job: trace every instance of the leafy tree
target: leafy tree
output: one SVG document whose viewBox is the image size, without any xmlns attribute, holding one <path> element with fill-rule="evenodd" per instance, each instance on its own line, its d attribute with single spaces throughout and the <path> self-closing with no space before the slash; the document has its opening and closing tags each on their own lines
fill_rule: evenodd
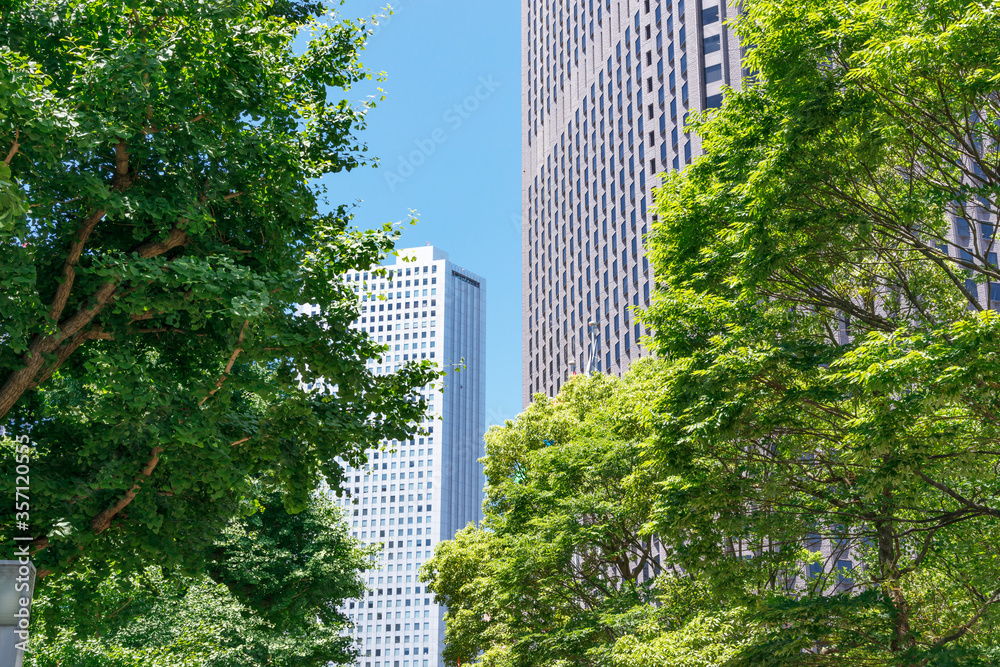
<svg viewBox="0 0 1000 667">
<path fill-rule="evenodd" d="M 364 588 L 358 574 L 372 557 L 350 538 L 342 515 L 324 495 L 314 498 L 303 512 L 288 516 L 277 495 L 271 494 L 251 516 L 232 521 L 217 544 L 209 576 L 188 577 L 154 565 L 134 574 L 120 571 L 106 578 L 93 571 L 82 570 L 60 578 L 35 604 L 35 637 L 28 664 L 37 667 L 71 664 L 77 667 L 176 666 L 222 667 L 260 665 L 321 666 L 354 662 L 356 652 L 348 636 L 340 634 L 349 621 L 334 608 L 346 599 L 360 596 Z"/>
<path fill-rule="evenodd" d="M 36 561 L 43 573 L 69 568 L 82 557 L 94 568 L 107 561 L 126 572 L 150 566 L 198 568 L 254 478 L 273 471 L 280 480 L 288 510 L 301 510 L 321 479 L 336 487 L 341 476 L 337 455 L 357 464 L 371 442 L 411 435 L 425 405 L 412 392 L 431 378 L 430 366 L 413 364 L 394 375 L 375 377 L 364 364 L 383 350 L 363 332 L 347 328 L 360 311 L 355 293 L 341 278 L 345 270 L 368 268 L 390 252 L 397 233 L 391 226 L 364 233 L 350 230 L 345 206 L 323 214 L 323 193 L 313 180 L 363 164 L 363 146 L 355 137 L 371 104 L 340 100 L 340 92 L 371 75 L 358 60 L 369 25 L 324 13 L 324 4 L 294 0 L 173 0 L 151 4 L 128 0 L 43 0 L 5 3 L 0 14 L 0 158 L 0 416 L 13 434 L 30 434 L 33 441 L 31 524 Z M 312 36 L 298 55 L 292 47 L 302 33 Z M 6 540 L 14 526 L 8 514 L 2 530 Z M 317 311 L 296 312 L 301 303 L 315 304 Z"/>
<path fill-rule="evenodd" d="M 652 536 L 642 533 L 658 493 L 643 458 L 651 430 L 639 420 L 659 384 L 656 364 L 638 362 L 623 381 L 599 375 L 572 379 L 554 400 L 538 394 L 533 404 L 514 420 L 488 431 L 485 465 L 488 482 L 484 525 L 466 527 L 451 541 L 442 542 L 422 571 L 423 580 L 447 607 L 445 660 L 450 664 L 471 663 L 499 667 L 538 665 L 717 665 L 745 636 L 735 621 L 742 611 L 733 607 L 726 618 L 709 592 L 660 563 L 663 553 Z"/>
<path fill-rule="evenodd" d="M 657 440 L 651 451 L 663 491 L 652 524 L 678 566 L 718 593 L 741 599 L 754 613 L 762 639 L 731 658 L 730 665 L 906 665 L 991 664 L 997 660 L 1000 557 L 996 542 L 999 503 L 1000 317 L 996 313 L 998 270 L 994 242 L 1000 179 L 1000 106 L 1000 6 L 997 2 L 822 0 L 794 3 L 752 0 L 736 26 L 753 74 L 741 91 L 731 91 L 720 111 L 694 121 L 707 153 L 681 174 L 667 177 L 659 194 L 650 254 L 661 286 L 646 317 L 657 353 L 672 360 L 655 411 Z"/>
</svg>

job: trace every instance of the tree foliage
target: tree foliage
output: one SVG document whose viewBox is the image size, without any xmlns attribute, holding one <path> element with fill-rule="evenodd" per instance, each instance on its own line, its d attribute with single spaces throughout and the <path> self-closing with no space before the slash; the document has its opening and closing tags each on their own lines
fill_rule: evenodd
<svg viewBox="0 0 1000 667">
<path fill-rule="evenodd" d="M 432 378 L 430 366 L 413 364 L 393 375 L 375 377 L 364 364 L 384 351 L 365 333 L 347 328 L 359 313 L 357 296 L 340 279 L 348 269 L 367 269 L 389 253 L 398 234 L 391 225 L 364 233 L 350 230 L 348 208 L 327 209 L 317 177 L 363 165 L 363 146 L 355 137 L 371 104 L 341 100 L 341 93 L 370 75 L 358 59 L 369 31 L 368 23 L 341 19 L 321 3 L 292 0 L 174 0 L 146 4 L 128 0 L 45 0 L 3 4 L 0 64 L 0 415 L 13 435 L 29 434 L 34 442 L 31 483 L 35 559 L 42 571 L 62 571 L 85 553 L 92 567 L 111 560 L 123 567 L 198 567 L 254 478 L 274 472 L 290 510 L 301 510 L 321 479 L 337 488 L 341 475 L 336 456 L 357 463 L 370 443 L 410 435 L 425 406 L 412 391 Z M 311 37 L 298 54 L 292 46 L 302 33 Z M 296 312 L 302 303 L 314 304 L 316 312 Z"/>
<path fill-rule="evenodd" d="M 669 176 L 658 196 L 651 256 L 661 286 L 645 319 L 655 330 L 653 348 L 673 363 L 655 412 L 661 416 L 654 454 L 663 491 L 652 525 L 682 569 L 719 591 L 749 591 L 766 638 L 729 664 L 989 664 L 996 659 L 1000 553 L 997 549 L 1000 380 L 1000 317 L 988 307 L 996 305 L 998 273 L 994 237 L 1000 180 L 1000 105 L 1000 3 L 935 0 L 923 3 L 812 0 L 802 3 L 749 1 L 737 26 L 753 76 L 718 112 L 694 122 L 707 154 L 680 175 Z"/>
<path fill-rule="evenodd" d="M 459 531 L 454 540 L 441 543 L 421 573 L 428 586 L 447 607 L 445 660 L 450 664 L 478 664 L 499 667 L 538 665 L 708 665 L 746 639 L 737 622 L 742 610 L 733 608 L 726 617 L 708 591 L 661 562 L 662 553 L 654 537 L 643 533 L 657 495 L 644 452 L 652 432 L 638 420 L 658 386 L 656 365 L 639 363 L 624 380 L 580 376 L 567 383 L 555 400 L 537 394 L 534 403 L 515 419 L 488 431 L 485 464 L 488 479 L 485 523 Z"/>
<path fill-rule="evenodd" d="M 35 601 L 32 651 L 27 654 L 29 666 L 42 667 L 71 664 L 77 667 L 193 667 L 302 666 L 352 663 L 356 654 L 348 636 L 340 634 L 349 621 L 334 606 L 362 594 L 364 587 L 357 573 L 369 564 L 371 555 L 350 538 L 342 515 L 325 496 L 314 497 L 303 512 L 288 516 L 276 494 L 265 494 L 248 516 L 230 522 L 216 546 L 209 575 L 192 577 L 154 565 L 135 573 L 117 571 L 109 577 L 82 568 L 62 578 Z"/>
</svg>

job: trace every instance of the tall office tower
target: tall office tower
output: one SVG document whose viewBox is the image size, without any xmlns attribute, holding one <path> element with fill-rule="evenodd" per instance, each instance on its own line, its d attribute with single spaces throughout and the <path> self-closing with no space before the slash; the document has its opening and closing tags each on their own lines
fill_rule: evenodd
<svg viewBox="0 0 1000 667">
<path fill-rule="evenodd" d="M 632 359 L 644 354 L 636 344 L 643 333 L 631 310 L 648 306 L 653 279 L 642 243 L 652 221 L 652 192 L 660 172 L 680 169 L 700 153 L 699 137 L 682 131 L 689 113 L 720 106 L 723 85 L 738 87 L 742 76 L 740 46 L 723 23 L 738 13 L 723 0 L 523 0 L 522 26 L 523 102 L 522 264 L 523 278 L 523 397 L 525 405 L 536 391 L 553 395 L 572 372 L 593 370 L 621 374 Z"/>
<path fill-rule="evenodd" d="M 439 541 L 449 539 L 469 522 L 481 520 L 485 477 L 478 459 L 484 455 L 485 407 L 485 285 L 483 279 L 450 262 L 445 252 L 431 246 L 399 250 L 400 259 L 378 271 L 352 272 L 346 279 L 362 299 L 362 313 L 353 325 L 390 347 L 382 358 L 369 362 L 370 371 L 389 374 L 409 360 L 433 360 L 450 373 L 443 380 L 423 388 L 430 406 L 422 427 L 428 434 L 404 441 L 385 441 L 368 451 L 367 463 L 359 470 L 346 465 L 348 479 L 347 492 L 338 502 L 346 509 L 352 535 L 367 544 L 384 544 L 377 566 L 363 574 L 369 590 L 362 599 L 349 601 L 343 610 L 354 623 L 353 635 L 361 652 L 358 667 L 439 667 L 444 637 L 443 609 L 417 580 L 418 571 Z M 461 373 L 451 372 L 461 364 Z"/>
</svg>

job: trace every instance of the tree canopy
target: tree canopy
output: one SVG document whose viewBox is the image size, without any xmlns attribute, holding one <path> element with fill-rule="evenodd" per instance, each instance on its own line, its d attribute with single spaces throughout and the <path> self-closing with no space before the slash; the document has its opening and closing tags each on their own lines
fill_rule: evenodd
<svg viewBox="0 0 1000 667">
<path fill-rule="evenodd" d="M 191 576 L 155 565 L 136 572 L 115 571 L 109 577 L 83 567 L 59 579 L 35 600 L 32 645 L 26 664 L 37 667 L 71 664 L 77 667 L 172 667 L 322 666 L 353 663 L 357 652 L 349 636 L 340 634 L 349 622 L 335 607 L 365 590 L 358 573 L 370 564 L 372 554 L 347 535 L 347 524 L 327 496 L 314 497 L 303 512 L 289 516 L 276 493 L 263 493 L 243 505 L 248 515 L 233 519 L 215 544 L 208 575 Z"/>
<path fill-rule="evenodd" d="M 767 640 L 739 664 L 989 664 L 996 659 L 1000 553 L 992 536 L 997 533 L 1000 317 L 990 309 L 1000 302 L 994 233 L 1000 184 L 997 91 L 1000 87 L 1000 3 L 933 1 L 924 3 L 814 0 L 802 3 L 754 0 L 736 25 L 752 76 L 741 91 L 731 91 L 720 111 L 694 121 L 706 154 L 681 174 L 667 176 L 657 199 L 658 222 L 649 245 L 660 288 L 645 319 L 655 330 L 651 346 L 672 363 L 656 413 L 662 416 L 654 455 L 663 491 L 651 526 L 669 546 L 679 567 L 720 590 L 756 590 L 758 618 L 768 627 Z M 814 551 L 824 557 L 806 569 L 802 551 Z"/>
<path fill-rule="evenodd" d="M 492 667 L 543 665 L 701 665 L 730 654 L 750 636 L 737 626 L 743 609 L 722 610 L 707 588 L 681 575 L 671 563 L 661 561 L 664 554 L 657 539 L 644 530 L 658 494 L 645 453 L 653 433 L 639 418 L 657 389 L 660 370 L 655 364 L 640 361 L 623 381 L 602 375 L 573 377 L 554 400 L 539 395 L 524 413 L 487 433 L 485 522 L 462 529 L 452 541 L 441 542 L 421 573 L 429 588 L 447 607 L 445 660 L 450 664 L 479 664 Z"/>
<path fill-rule="evenodd" d="M 319 3 L 293 0 L 174 0 L 152 3 L 121 0 L 44 0 L 5 2 L 0 13 L 0 158 L 0 415 L 12 435 L 29 435 L 32 441 L 30 526 L 35 560 L 43 572 L 66 570 L 85 553 L 91 564 L 115 561 L 119 567 L 199 567 L 254 479 L 273 474 L 291 512 L 301 510 L 322 479 L 336 489 L 342 477 L 336 456 L 358 464 L 367 446 L 413 433 L 425 406 L 413 390 L 433 377 L 429 365 L 411 364 L 393 375 L 375 376 L 364 365 L 383 351 L 365 332 L 347 326 L 359 315 L 358 296 L 341 278 L 348 269 L 367 270 L 391 251 L 398 232 L 391 226 L 365 232 L 352 231 L 347 206 L 330 207 L 315 179 L 364 164 L 364 146 L 356 137 L 372 104 L 343 99 L 351 85 L 372 75 L 358 60 L 371 23 L 343 19 Z M 14 528 L 10 515 L 2 530 L 7 540 Z"/>
</svg>

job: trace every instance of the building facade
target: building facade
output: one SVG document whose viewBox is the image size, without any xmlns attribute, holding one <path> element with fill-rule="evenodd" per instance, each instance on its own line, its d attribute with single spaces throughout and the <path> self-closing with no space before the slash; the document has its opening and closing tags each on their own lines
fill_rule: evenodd
<svg viewBox="0 0 1000 667">
<path fill-rule="evenodd" d="M 366 544 L 383 545 L 377 565 L 363 574 L 368 590 L 362 599 L 348 601 L 343 610 L 354 624 L 352 633 L 360 650 L 359 667 L 438 667 L 444 639 L 443 609 L 418 581 L 419 567 L 432 556 L 433 547 L 473 521 L 481 520 L 485 478 L 478 459 L 484 455 L 485 409 L 485 284 L 482 278 L 452 263 L 445 252 L 431 246 L 400 250 L 398 260 L 376 271 L 351 273 L 346 279 L 362 300 L 362 313 L 353 325 L 390 347 L 382 358 L 368 362 L 374 373 L 392 373 L 409 360 L 432 360 L 449 373 L 444 379 L 421 390 L 430 406 L 422 425 L 426 435 L 403 441 L 385 441 L 367 451 L 367 462 L 360 470 L 343 463 L 347 472 L 346 494 L 336 501 L 345 509 L 351 534 Z"/>
<path fill-rule="evenodd" d="M 652 222 L 652 191 L 661 172 L 681 169 L 700 153 L 699 137 L 683 131 L 689 113 L 720 106 L 724 86 L 738 87 L 742 78 L 740 45 L 724 23 L 737 15 L 737 9 L 721 0 L 522 0 L 522 142 L 523 400 L 526 405 L 535 392 L 554 395 L 572 373 L 591 370 L 620 374 L 643 352 L 638 344 L 643 333 L 633 311 L 648 306 L 654 279 L 644 252 L 643 240 Z"/>
</svg>

